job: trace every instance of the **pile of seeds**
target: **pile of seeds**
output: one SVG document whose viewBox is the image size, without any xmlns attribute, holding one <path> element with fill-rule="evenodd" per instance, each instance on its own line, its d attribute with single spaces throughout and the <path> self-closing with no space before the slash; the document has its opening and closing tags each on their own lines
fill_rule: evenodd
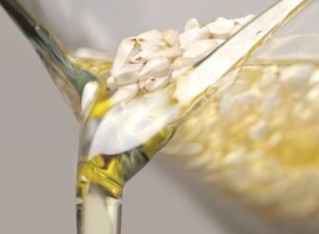
<svg viewBox="0 0 319 234">
<path fill-rule="evenodd" d="M 256 60 L 250 65 L 245 65 L 239 70 L 224 77 L 218 85 L 207 104 L 183 123 L 168 145 L 163 150 L 167 154 L 181 160 L 178 164 L 184 163 L 200 172 L 201 178 L 206 179 L 219 187 L 240 197 L 258 210 L 277 216 L 291 217 L 295 220 L 301 216 L 318 220 L 319 202 L 319 149 L 318 145 L 319 137 L 319 67 L 316 63 L 294 60 L 273 61 L 269 60 L 260 63 Z"/>
<path fill-rule="evenodd" d="M 191 67 L 204 58 L 255 17 L 252 14 L 242 18 L 230 20 L 221 17 L 206 25 L 204 25 L 196 19 L 191 19 L 186 23 L 184 32 L 180 34 L 176 31 L 169 29 L 164 31 L 152 30 L 143 33 L 135 37 L 124 39 L 118 49 L 111 72 L 111 76 L 106 80 L 109 90 L 116 91 L 114 99 L 118 101 L 130 99 L 137 95 L 140 91 L 147 92 L 151 92 L 164 87 L 169 84 L 171 80 L 183 71 Z"/>
</svg>

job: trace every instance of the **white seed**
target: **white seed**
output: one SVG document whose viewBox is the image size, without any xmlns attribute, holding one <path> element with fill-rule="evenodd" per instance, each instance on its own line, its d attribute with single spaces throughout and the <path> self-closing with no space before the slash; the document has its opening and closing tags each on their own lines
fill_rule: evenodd
<svg viewBox="0 0 319 234">
<path fill-rule="evenodd" d="M 136 54 L 139 49 L 138 46 L 139 48 L 138 44 L 135 39 L 124 39 L 119 47 L 117 54 L 116 54 L 112 69 L 112 74 L 118 73 L 119 70 L 123 67 L 125 63 L 127 63 L 134 54 Z"/>
<path fill-rule="evenodd" d="M 179 33 L 176 31 L 169 29 L 167 30 L 165 30 L 162 35 L 165 42 L 168 43 L 169 46 L 174 46 L 178 44 L 179 40 Z"/>
<path fill-rule="evenodd" d="M 260 94 L 257 92 L 259 91 L 251 90 L 250 91 L 240 94 L 236 96 L 236 101 L 244 106 L 252 105 L 257 104 L 260 98 Z"/>
<path fill-rule="evenodd" d="M 235 22 L 233 20 L 229 20 L 222 17 L 219 17 L 213 22 L 207 25 L 207 27 L 209 31 L 214 37 L 219 38 L 227 38 L 231 36 L 233 32 L 235 26 Z"/>
<path fill-rule="evenodd" d="M 152 55 L 159 51 L 163 50 L 163 47 L 160 45 L 153 44 L 148 42 L 142 42 L 141 44 L 140 42 L 141 50 L 136 55 L 131 58 L 130 62 L 135 63 L 145 63 L 150 57 Z"/>
<path fill-rule="evenodd" d="M 163 40 L 162 36 L 159 38 L 154 37 L 153 39 L 149 40 L 137 39 L 138 42 L 142 49 L 142 50 L 147 47 L 151 46 L 155 46 L 164 47 L 167 45 L 165 41 Z"/>
<path fill-rule="evenodd" d="M 129 85 L 121 86 L 114 94 L 111 98 L 111 99 L 113 103 L 117 103 L 123 101 L 128 101 L 135 97 L 138 93 L 138 85 L 136 84 L 131 84 Z"/>
<path fill-rule="evenodd" d="M 166 86 L 169 82 L 170 77 L 168 76 L 164 76 L 166 77 L 153 78 L 147 79 L 145 82 L 145 89 L 150 92 Z"/>
<path fill-rule="evenodd" d="M 117 84 L 120 85 L 128 84 L 132 83 L 137 82 L 139 78 L 138 75 L 143 65 L 144 64 L 131 64 L 125 66 L 116 74 L 114 74 L 114 79 Z"/>
<path fill-rule="evenodd" d="M 251 21 L 255 18 L 255 15 L 251 14 L 252 15 L 248 15 L 244 17 L 236 19 L 234 19 L 235 22 L 241 25 L 245 25 Z"/>
<path fill-rule="evenodd" d="M 167 58 L 163 57 L 157 57 L 159 58 L 154 58 L 148 61 L 145 65 L 141 70 L 139 74 L 139 77 L 143 77 L 156 76 L 164 76 L 168 74 L 170 72 L 171 68 L 171 60 Z"/>
<path fill-rule="evenodd" d="M 291 66 L 284 68 L 282 68 L 280 72 L 280 79 L 291 88 L 292 88 L 297 91 L 302 89 L 300 88 L 307 86 L 308 83 L 315 68 L 311 65 L 293 65 L 295 66 Z"/>
<path fill-rule="evenodd" d="M 106 82 L 107 83 L 107 87 L 112 90 L 115 90 L 118 86 L 113 76 L 112 76 L 108 78 Z"/>
<path fill-rule="evenodd" d="M 142 42 L 141 44 L 140 42 L 141 50 L 142 51 L 146 51 L 152 53 L 154 53 L 163 49 L 163 45 L 161 44 L 156 44 L 149 42 Z"/>
<path fill-rule="evenodd" d="M 198 41 L 189 46 L 185 51 L 182 57 L 194 59 L 197 61 L 198 61 L 204 58 L 215 49 L 220 45 L 214 40 L 212 39 L 206 39 L 208 40 L 204 40 Z"/>
<path fill-rule="evenodd" d="M 144 45 L 144 49 L 143 47 L 142 50 L 130 59 L 130 62 L 133 63 L 145 63 L 150 57 L 151 56 L 160 51 L 163 50 L 161 46 L 152 45 L 150 44 L 146 44 L 148 45 Z"/>
<path fill-rule="evenodd" d="M 249 135 L 250 133 L 250 138 L 254 141 L 258 141 L 263 140 L 266 136 L 268 128 L 268 124 L 264 121 L 261 121 L 250 128 Z"/>
<path fill-rule="evenodd" d="M 310 79 L 309 83 L 314 84 L 319 84 L 319 70 L 315 70 L 317 71 L 314 71 Z"/>
<path fill-rule="evenodd" d="M 188 20 L 185 26 L 185 31 L 186 31 L 196 28 L 201 28 L 203 25 L 200 21 L 194 18 L 193 18 L 189 20 Z"/>
<path fill-rule="evenodd" d="M 195 157 L 187 163 L 187 167 L 191 169 L 198 169 L 204 167 L 204 168 L 208 166 L 211 161 L 211 154 L 206 154 L 208 153 L 204 154 L 196 155 L 199 157 Z M 183 149 L 185 150 L 181 151 L 181 155 L 187 155 L 185 151 L 189 149 Z M 194 156 L 190 151 L 189 156 Z"/>
<path fill-rule="evenodd" d="M 140 41 L 148 41 L 152 42 L 153 41 L 157 41 L 161 40 L 162 36 L 162 33 L 160 31 L 156 30 L 151 30 L 144 32 L 137 36 L 137 39 Z"/>
<path fill-rule="evenodd" d="M 317 102 L 319 99 L 319 88 L 317 87 L 315 87 L 311 89 L 307 94 L 307 99 L 310 101 Z"/>
<path fill-rule="evenodd" d="M 181 48 L 185 49 L 191 44 L 197 41 L 202 40 L 209 39 L 210 35 L 209 30 L 205 27 L 201 27 L 203 28 L 194 28 L 185 32 L 181 34 L 179 38 L 180 40 L 180 44 Z"/>
<path fill-rule="evenodd" d="M 167 48 L 157 52 L 149 56 L 149 58 L 162 57 L 171 58 L 175 58 L 181 56 L 183 52 L 183 49 L 182 49 L 178 47 L 169 47 L 171 48 Z"/>
<path fill-rule="evenodd" d="M 278 133 L 274 133 L 270 138 L 268 141 L 268 148 L 272 148 L 275 147 L 283 141 L 284 137 L 283 138 L 283 133 L 281 132 L 276 132 Z"/>
<path fill-rule="evenodd" d="M 152 52 L 142 51 L 141 51 L 135 55 L 131 58 L 129 62 L 135 64 L 145 63 L 147 61 L 147 57 L 151 54 L 152 54 Z"/>
<path fill-rule="evenodd" d="M 173 63 L 173 69 L 175 69 L 180 70 L 180 69 L 193 66 L 195 63 L 196 65 L 196 60 L 194 59 L 182 57 L 180 57 L 176 59 Z"/>
<path fill-rule="evenodd" d="M 226 155 L 223 163 L 225 163 L 227 165 L 237 165 L 243 162 L 247 153 L 246 149 L 242 147 L 240 147 L 233 151 L 232 151 Z"/>
</svg>

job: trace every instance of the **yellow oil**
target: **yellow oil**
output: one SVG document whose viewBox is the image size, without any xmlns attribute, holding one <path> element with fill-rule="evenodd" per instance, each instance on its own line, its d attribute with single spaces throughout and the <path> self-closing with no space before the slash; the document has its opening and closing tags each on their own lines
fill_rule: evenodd
<svg viewBox="0 0 319 234">
<path fill-rule="evenodd" d="M 87 161 L 80 162 L 78 168 L 78 197 L 84 199 L 88 185 L 93 183 L 98 185 L 109 193 L 113 198 L 119 198 L 122 196 L 123 188 L 126 182 L 136 174 L 154 155 L 165 143 L 168 138 L 172 134 L 173 130 L 166 129 L 140 146 L 127 152 L 113 156 L 105 155 L 98 155 Z"/>
<path fill-rule="evenodd" d="M 174 125 L 166 126 L 153 136 L 145 141 L 140 143 L 140 145 L 130 150 L 113 155 L 104 155 L 102 154 L 91 157 L 88 161 L 86 156 L 81 158 L 78 167 L 78 197 L 84 199 L 89 185 L 92 184 L 96 184 L 109 193 L 109 195 L 115 198 L 119 198 L 122 196 L 123 188 L 126 182 L 131 178 L 143 167 L 144 167 L 155 154 L 160 149 L 164 146 L 173 134 L 175 130 Z M 101 87 L 100 92 L 93 106 L 92 107 L 85 124 L 89 124 L 92 122 L 100 122 L 115 105 L 110 101 L 108 92 L 105 87 Z M 126 131 L 129 135 L 130 130 Z M 140 133 L 136 133 L 137 137 Z M 130 121 L 128 118 L 126 121 Z M 156 125 L 156 119 L 154 123 Z"/>
</svg>

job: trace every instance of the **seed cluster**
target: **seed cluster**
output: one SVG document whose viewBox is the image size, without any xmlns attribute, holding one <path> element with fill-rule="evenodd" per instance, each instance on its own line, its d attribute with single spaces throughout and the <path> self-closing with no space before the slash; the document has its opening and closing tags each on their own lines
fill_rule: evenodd
<svg viewBox="0 0 319 234">
<path fill-rule="evenodd" d="M 181 72 L 191 67 L 204 58 L 213 51 L 246 24 L 254 18 L 253 14 L 242 18 L 230 20 L 221 17 L 206 25 L 203 24 L 196 19 L 191 19 L 186 23 L 184 32 L 180 34 L 176 31 L 169 29 L 164 31 L 152 30 L 143 33 L 135 37 L 124 39 L 121 44 L 116 54 L 111 72 L 111 76 L 107 79 L 107 85 L 109 89 L 115 92 L 115 96 L 113 100 L 119 101 L 131 99 L 141 91 L 146 92 L 151 92 L 164 87 L 169 84 L 172 79 Z"/>
<path fill-rule="evenodd" d="M 260 211 L 264 211 L 268 214 L 284 217 L 315 217 L 317 223 L 319 205 L 318 201 L 319 191 L 319 150 L 318 146 L 319 136 L 318 120 L 319 116 L 319 69 L 317 65 L 307 62 L 270 62 L 266 64 L 246 65 L 238 72 L 224 77 L 210 100 L 203 108 L 184 123 L 167 148 L 164 148 L 166 154 L 179 156 L 182 162 L 187 162 L 192 167 L 200 170 L 203 177 L 224 189 L 238 196 Z"/>
</svg>

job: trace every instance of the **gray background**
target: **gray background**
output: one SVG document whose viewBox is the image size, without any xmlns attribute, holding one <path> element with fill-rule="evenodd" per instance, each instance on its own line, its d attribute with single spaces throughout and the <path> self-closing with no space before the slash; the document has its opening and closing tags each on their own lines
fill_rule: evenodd
<svg viewBox="0 0 319 234">
<path fill-rule="evenodd" d="M 0 7 L 0 73 L 1 77 L 0 92 L 0 206 L 0 233 L 17 234 L 15 233 L 53 234 L 76 233 L 75 224 L 74 194 L 75 168 L 77 156 L 78 128 L 75 118 L 54 86 L 42 64 L 30 45 Z M 123 222 L 123 234 L 197 233 L 201 234 L 218 233 L 238 233 L 242 231 L 227 228 L 216 216 L 225 208 L 212 205 L 212 209 L 217 208 L 215 212 L 208 213 L 200 199 L 205 196 L 194 196 L 183 174 L 172 172 L 167 164 L 163 163 L 161 157 L 157 157 L 126 186 L 124 199 Z M 220 15 L 238 16 L 257 11 L 273 1 L 230 0 L 218 1 L 189 1 L 185 7 L 185 0 L 173 1 L 155 1 L 138 1 L 139 5 L 126 6 L 135 1 L 113 1 L 115 11 L 105 10 L 111 14 L 104 17 L 112 18 L 109 29 L 115 36 L 106 40 L 111 48 L 121 38 L 155 26 L 162 28 L 168 27 L 181 28 L 183 23 L 192 16 L 201 15 L 204 22 Z M 90 45 L 93 41 L 89 38 L 76 36 L 84 31 L 75 25 L 73 35 L 66 35 L 55 25 L 56 34 L 69 39 L 73 37 L 78 41 L 72 46 Z M 104 15 L 99 5 L 104 1 L 96 1 L 96 8 L 100 8 L 98 15 Z M 129 13 L 130 7 L 138 8 L 134 14 Z M 152 11 L 146 12 L 142 7 L 152 8 Z M 145 20 L 141 15 L 145 13 L 149 20 Z M 173 4 L 174 10 L 168 8 L 169 4 Z M 179 15 L 176 17 L 176 8 Z"/>
</svg>

